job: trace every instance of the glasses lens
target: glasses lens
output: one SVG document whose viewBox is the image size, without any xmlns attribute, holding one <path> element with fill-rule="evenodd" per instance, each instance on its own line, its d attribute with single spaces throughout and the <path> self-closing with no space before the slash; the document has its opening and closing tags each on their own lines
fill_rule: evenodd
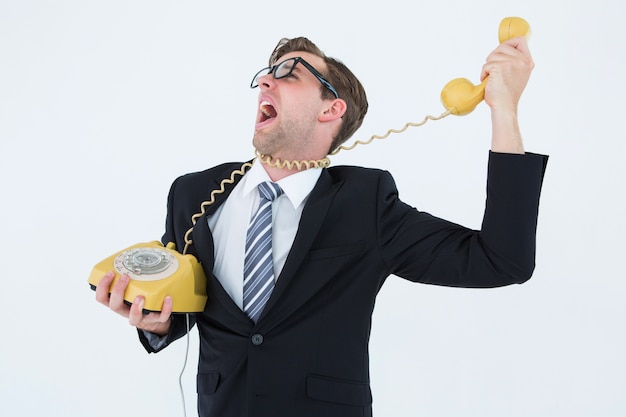
<svg viewBox="0 0 626 417">
<path fill-rule="evenodd" d="M 259 78 L 268 74 L 271 72 L 271 67 L 267 67 L 262 69 L 254 76 L 250 85 L 251 88 L 254 88 L 258 86 L 258 78 Z"/>
<path fill-rule="evenodd" d="M 297 62 L 296 58 L 290 58 L 278 64 L 274 70 L 274 78 L 277 79 L 283 78 L 291 74 Z"/>
</svg>

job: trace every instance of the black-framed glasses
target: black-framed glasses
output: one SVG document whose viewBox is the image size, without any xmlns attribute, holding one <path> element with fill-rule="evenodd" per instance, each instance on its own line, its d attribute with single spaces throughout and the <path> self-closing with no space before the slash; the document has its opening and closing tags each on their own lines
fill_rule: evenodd
<svg viewBox="0 0 626 417">
<path fill-rule="evenodd" d="M 292 57 L 294 58 L 289 58 L 273 66 L 261 69 L 253 78 L 250 87 L 255 89 L 258 85 L 258 78 L 265 75 L 272 74 L 275 79 L 279 79 L 284 78 L 290 75 L 298 63 L 301 63 L 306 68 L 327 88 L 332 92 L 335 98 L 339 98 L 338 94 L 333 86 L 310 64 L 301 57 Z"/>
</svg>

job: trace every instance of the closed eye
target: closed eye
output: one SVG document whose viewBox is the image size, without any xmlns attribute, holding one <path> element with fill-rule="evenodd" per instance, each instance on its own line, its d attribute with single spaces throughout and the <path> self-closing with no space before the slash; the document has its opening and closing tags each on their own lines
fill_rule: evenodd
<svg viewBox="0 0 626 417">
<path fill-rule="evenodd" d="M 296 79 L 299 79 L 301 76 L 301 74 L 300 74 L 302 70 L 300 67 L 295 67 L 288 76 L 292 77 Z"/>
<path fill-rule="evenodd" d="M 290 78 L 299 79 L 299 77 L 297 73 L 296 74 L 296 70 L 292 71 L 287 77 Z"/>
</svg>

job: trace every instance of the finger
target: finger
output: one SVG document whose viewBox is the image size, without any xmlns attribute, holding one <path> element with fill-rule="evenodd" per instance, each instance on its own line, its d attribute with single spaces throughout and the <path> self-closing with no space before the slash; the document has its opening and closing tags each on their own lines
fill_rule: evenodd
<svg viewBox="0 0 626 417">
<path fill-rule="evenodd" d="M 103 305 L 108 306 L 109 304 L 109 295 L 110 287 L 115 275 L 112 271 L 109 271 L 101 278 L 96 287 L 96 300 Z"/>
<path fill-rule="evenodd" d="M 493 61 L 489 61 L 483 65 L 481 72 L 481 82 L 486 77 L 498 71 L 500 67 L 499 67 L 497 63 Z"/>
<path fill-rule="evenodd" d="M 506 41 L 501 44 L 504 45 L 510 46 L 526 55 L 530 56 L 530 50 L 528 44 L 527 38 L 523 36 L 519 36 L 521 37 L 516 37 Z"/>
<path fill-rule="evenodd" d="M 169 296 L 165 296 L 162 308 L 161 315 L 166 317 L 162 317 L 163 321 L 164 322 L 169 320 L 172 312 L 173 306 L 172 298 Z"/>
<path fill-rule="evenodd" d="M 145 304 L 145 300 L 143 296 L 137 296 L 130 307 L 128 319 L 129 319 L 129 324 L 136 327 L 141 325 L 142 321 L 149 320 L 148 315 L 144 315 L 143 309 Z"/>
<path fill-rule="evenodd" d="M 525 61 L 532 60 L 531 56 L 524 38 L 515 38 L 506 42 L 501 44 L 496 48 L 487 56 L 485 61 L 486 63 L 495 62 L 516 61 L 514 60 Z"/>
<path fill-rule="evenodd" d="M 114 284 L 111 289 L 109 304 L 109 307 L 114 311 L 126 317 L 128 316 L 128 312 L 129 308 L 124 302 L 124 295 L 125 291 L 128 286 L 130 279 L 127 274 L 122 274 L 118 280 Z"/>
<path fill-rule="evenodd" d="M 165 296 L 162 307 L 161 312 L 152 312 L 148 315 L 151 323 L 156 324 L 160 324 L 168 322 L 170 318 L 172 311 L 172 300 L 170 296 Z"/>
<path fill-rule="evenodd" d="M 526 56 L 530 56 L 530 50 L 527 41 L 525 37 L 517 37 L 506 41 L 498 45 L 491 53 L 491 55 L 498 54 L 512 55 L 516 55 L 521 54 Z"/>
<path fill-rule="evenodd" d="M 147 331 L 163 331 L 165 324 L 169 323 L 172 310 L 172 302 L 171 297 L 167 296 L 164 300 L 161 312 L 144 312 L 145 300 L 143 296 L 137 296 L 130 309 L 129 316 L 129 323 L 132 325 Z"/>
<path fill-rule="evenodd" d="M 172 302 L 171 297 L 167 296 L 164 300 L 161 312 L 156 312 L 152 311 L 148 312 L 144 312 L 145 302 L 145 298 L 142 296 L 137 296 L 130 308 L 129 315 L 129 321 L 131 325 L 146 327 L 156 324 L 164 323 L 168 321 L 172 312 Z"/>
</svg>

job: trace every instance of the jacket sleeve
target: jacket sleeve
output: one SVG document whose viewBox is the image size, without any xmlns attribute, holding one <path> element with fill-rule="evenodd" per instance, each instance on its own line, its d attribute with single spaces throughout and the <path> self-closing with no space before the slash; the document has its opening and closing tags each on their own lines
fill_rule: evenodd
<svg viewBox="0 0 626 417">
<path fill-rule="evenodd" d="M 458 287 L 495 287 L 524 282 L 532 276 L 535 265 L 536 232 L 540 192 L 548 156 L 528 153 L 524 155 L 489 153 L 486 205 L 481 230 L 472 230 L 417 210 L 405 204 L 398 199 L 397 191 L 390 175 L 382 178 L 379 187 L 379 204 L 378 215 L 380 247 L 391 273 L 415 282 Z"/>
<path fill-rule="evenodd" d="M 148 353 L 157 353 L 165 348 L 174 341 L 185 335 L 187 333 L 187 329 L 191 329 L 195 323 L 194 315 L 190 314 L 172 314 L 171 319 L 171 325 L 169 333 L 164 336 L 160 336 L 138 329 L 137 329 L 140 342 L 144 347 Z"/>
</svg>

